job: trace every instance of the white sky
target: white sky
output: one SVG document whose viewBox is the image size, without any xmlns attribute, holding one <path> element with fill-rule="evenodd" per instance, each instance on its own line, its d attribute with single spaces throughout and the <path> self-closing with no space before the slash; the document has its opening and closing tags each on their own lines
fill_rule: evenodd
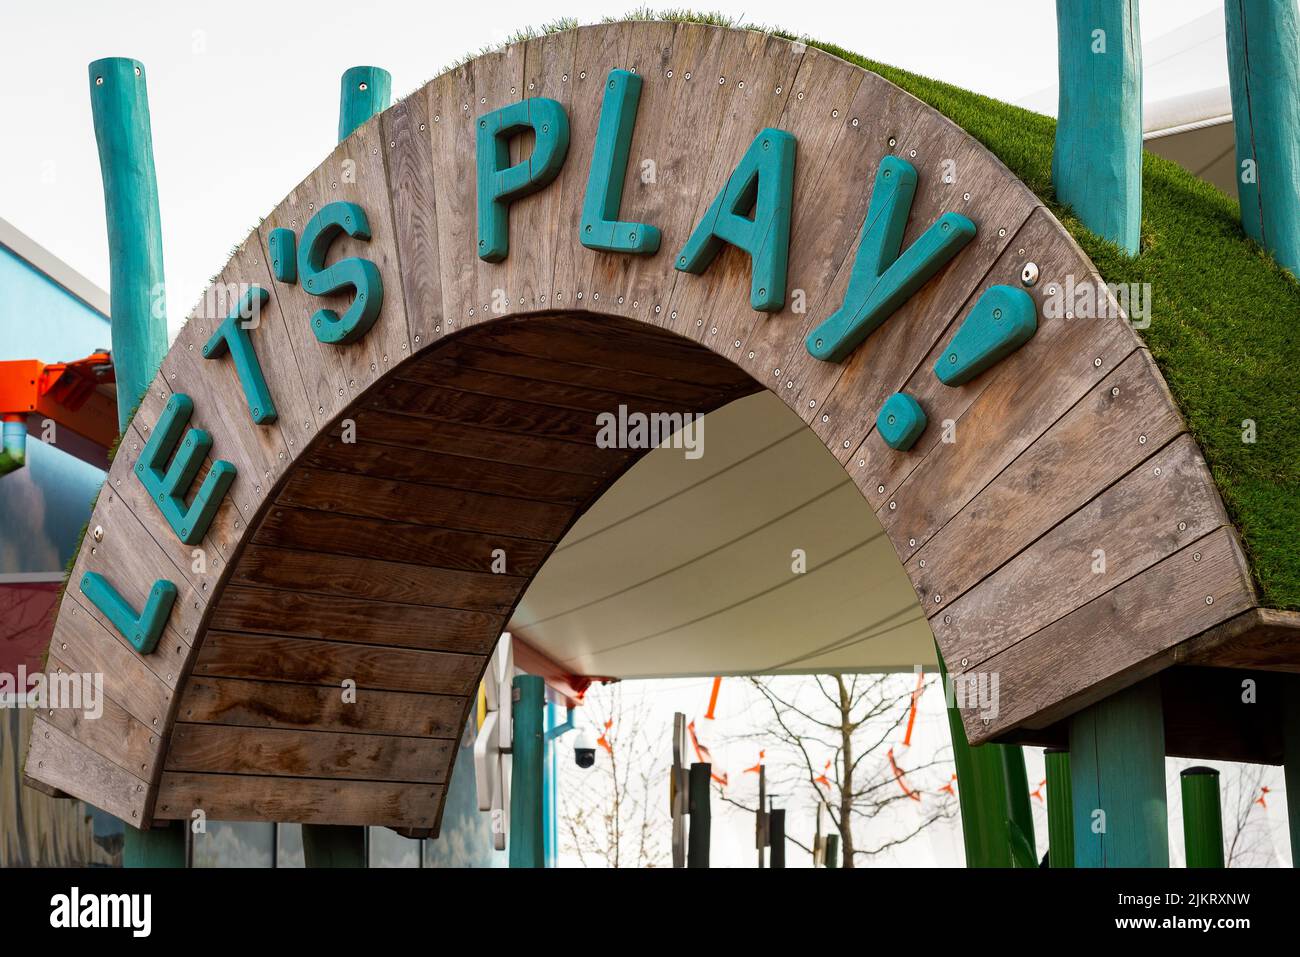
<svg viewBox="0 0 1300 957">
<path fill-rule="evenodd" d="M 199 3 L 182 0 L 46 0 L 3 0 L 0 23 L 6 43 L 0 63 L 0 119 L 6 134 L 0 156 L 0 215 L 105 289 L 108 267 L 101 182 L 89 106 L 87 64 L 103 56 L 129 56 L 142 60 L 147 70 L 162 217 L 170 319 L 173 333 L 238 241 L 326 156 L 336 139 L 339 76 L 349 65 L 376 64 L 391 70 L 395 96 L 414 90 L 465 53 L 502 40 L 515 29 L 570 15 L 588 23 L 639 5 L 588 0 L 499 0 L 491 4 L 451 4 L 405 0 L 233 0 Z M 1056 82 L 1055 4 L 1050 0 L 920 0 L 911 4 L 806 0 L 795 8 L 770 0 L 709 0 L 700 6 L 839 43 L 864 55 L 1012 101 Z M 1222 10 L 1222 0 L 1142 0 L 1142 34 L 1149 40 L 1212 10 Z"/>
</svg>

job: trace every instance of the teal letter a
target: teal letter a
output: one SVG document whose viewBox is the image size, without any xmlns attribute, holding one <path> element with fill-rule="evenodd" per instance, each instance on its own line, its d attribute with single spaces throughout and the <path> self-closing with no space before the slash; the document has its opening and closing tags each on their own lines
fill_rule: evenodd
<svg viewBox="0 0 1300 957">
<path fill-rule="evenodd" d="M 917 184 L 917 172 L 911 164 L 894 156 L 885 156 L 880 165 L 860 234 L 860 242 L 842 306 L 810 333 L 805 344 L 809 353 L 819 360 L 841 362 L 975 236 L 976 226 L 967 218 L 954 212 L 945 213 L 899 256 Z"/>
<path fill-rule="evenodd" d="M 796 145 L 793 134 L 768 127 L 759 133 L 677 257 L 675 269 L 699 275 L 705 271 L 727 242 L 741 249 L 751 256 L 751 308 L 774 313 L 784 307 Z"/>
</svg>

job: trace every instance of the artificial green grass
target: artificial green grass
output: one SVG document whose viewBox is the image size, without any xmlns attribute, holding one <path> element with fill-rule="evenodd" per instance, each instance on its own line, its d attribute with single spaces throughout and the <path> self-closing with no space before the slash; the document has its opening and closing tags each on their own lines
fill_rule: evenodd
<svg viewBox="0 0 1300 957">
<path fill-rule="evenodd" d="M 681 20 L 760 30 L 803 42 L 881 75 L 950 118 L 988 148 L 1048 205 L 1094 262 L 1103 278 L 1109 283 L 1151 283 L 1151 325 L 1138 333 L 1149 347 L 1206 458 L 1233 521 L 1239 529 L 1265 606 L 1300 610 L 1300 342 L 1300 283 L 1241 231 L 1236 202 L 1171 161 L 1144 153 L 1142 243 L 1134 258 L 1087 230 L 1056 198 L 1051 183 L 1051 162 L 1056 123 L 1053 119 L 954 86 L 867 59 L 835 45 L 773 29 L 745 25 L 720 14 L 638 10 L 627 18 Z M 1255 443 L 1242 441 L 1246 419 L 1255 422 Z"/>
</svg>

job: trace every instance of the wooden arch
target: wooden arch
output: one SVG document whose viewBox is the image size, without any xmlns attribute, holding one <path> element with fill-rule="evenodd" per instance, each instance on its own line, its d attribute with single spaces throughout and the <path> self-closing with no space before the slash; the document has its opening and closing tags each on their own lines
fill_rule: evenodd
<svg viewBox="0 0 1300 957">
<path fill-rule="evenodd" d="M 823 52 L 767 35 L 693 24 L 618 22 L 524 41 L 451 70 L 351 134 L 244 242 L 216 282 L 270 290 L 253 341 L 279 420 L 255 425 L 232 359 L 202 357 L 225 312 L 201 304 L 174 343 L 119 448 L 61 603 L 49 657 L 49 672 L 103 672 L 106 700 L 100 720 L 56 708 L 38 718 L 25 771 L 34 782 L 81 797 L 139 827 L 204 809 L 210 817 L 437 828 L 452 756 L 486 658 L 531 577 L 570 524 L 637 456 L 594 443 L 598 411 L 706 411 L 759 388 L 773 389 L 823 438 L 881 519 L 913 583 L 952 674 L 997 673 L 1002 704 L 995 718 L 964 712 L 972 742 L 1046 725 L 1175 661 L 1189 640 L 1258 604 L 1241 549 L 1204 462 L 1149 355 L 1126 320 L 1048 315 L 1047 298 L 1100 280 L 1090 262 L 1039 200 L 970 135 L 884 79 Z M 843 302 L 877 168 L 889 154 L 913 164 L 920 178 L 902 247 L 948 211 L 970 218 L 978 233 L 842 363 L 816 360 L 804 345 L 809 331 Z M 674 270 L 674 257 L 761 129 L 785 130 L 797 139 L 786 306 L 770 315 L 750 309 L 750 258 L 729 246 L 701 276 Z M 567 158 L 555 181 L 512 206 L 509 256 L 495 264 L 476 256 L 476 118 L 508 104 L 542 95 L 561 102 L 572 126 Z M 358 204 L 369 218 L 371 239 L 339 238 L 329 256 L 369 259 L 383 278 L 383 305 L 371 331 L 351 345 L 318 342 L 310 318 L 322 305 L 345 311 L 353 293 L 315 298 L 298 282 L 276 280 L 266 250 L 277 228 L 301 233 L 319 208 L 338 199 Z M 135 474 L 141 454 L 174 394 L 192 397 L 193 420 L 237 473 L 201 543 L 183 545 Z M 665 247 L 653 256 L 595 252 L 580 244 L 580 222 L 606 77 L 619 68 L 644 78 L 620 215 L 658 226 Z M 1017 351 L 961 387 L 944 386 L 931 370 L 981 293 L 996 283 L 1027 289 L 1038 310 L 1038 333 Z M 87 572 L 100 573 L 137 612 L 160 578 L 180 591 L 156 650 L 141 655 L 78 586 Z M 909 452 L 894 451 L 874 429 L 884 399 L 902 390 L 918 399 L 931 423 Z M 506 549 L 508 573 L 491 573 L 492 549 Z M 340 702 L 344 681 L 357 682 L 358 704 Z M 1040 278 L 1021 285 L 1030 262 Z"/>
</svg>

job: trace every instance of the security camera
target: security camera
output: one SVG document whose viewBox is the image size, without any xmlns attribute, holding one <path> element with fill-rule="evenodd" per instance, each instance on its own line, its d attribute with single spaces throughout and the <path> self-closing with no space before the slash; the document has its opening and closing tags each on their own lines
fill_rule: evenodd
<svg viewBox="0 0 1300 957">
<path fill-rule="evenodd" d="M 574 757 L 576 765 L 580 768 L 585 769 L 591 768 L 595 762 L 595 755 L 596 743 L 590 731 L 582 730 L 576 736 L 574 746 Z"/>
</svg>

